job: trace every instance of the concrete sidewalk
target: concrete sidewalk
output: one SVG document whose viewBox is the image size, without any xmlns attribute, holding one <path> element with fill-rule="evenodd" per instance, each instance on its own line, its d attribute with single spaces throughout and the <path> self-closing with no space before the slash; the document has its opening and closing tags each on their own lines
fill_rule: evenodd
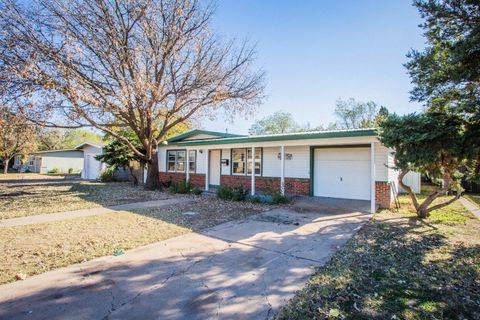
<svg viewBox="0 0 480 320">
<path fill-rule="evenodd" d="M 315 212 L 298 212 L 288 209 L 277 209 L 258 214 L 241 221 L 234 221 L 219 225 L 201 233 L 192 233 L 128 251 L 124 255 L 104 257 L 46 273 L 13 283 L 0 286 L 0 319 L 230 319 L 271 319 L 279 310 L 305 283 L 315 271 L 315 267 L 325 264 L 341 245 L 345 243 L 372 215 L 362 213 L 338 210 L 336 214 L 327 214 Z"/>
<path fill-rule="evenodd" d="M 460 201 L 465 207 L 467 209 L 475 216 L 479 219 L 480 219 L 480 208 L 470 201 L 467 199 L 462 197 L 461 196 Z"/>
<path fill-rule="evenodd" d="M 101 207 L 54 213 L 22 217 L 0 220 L 0 227 L 9 227 L 34 224 L 47 222 L 64 220 L 69 219 L 89 216 L 98 215 L 120 210 L 127 210 L 147 208 L 162 207 L 178 204 L 193 202 L 193 200 L 186 198 L 170 198 L 168 199 L 158 200 L 125 204 L 121 205 L 105 207 Z"/>
</svg>

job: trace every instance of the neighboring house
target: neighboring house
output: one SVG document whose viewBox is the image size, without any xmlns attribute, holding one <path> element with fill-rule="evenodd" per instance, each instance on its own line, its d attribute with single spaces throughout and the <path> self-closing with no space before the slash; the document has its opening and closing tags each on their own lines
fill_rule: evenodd
<svg viewBox="0 0 480 320">
<path fill-rule="evenodd" d="M 103 152 L 103 145 L 96 143 L 85 142 L 72 149 L 40 151 L 29 155 L 26 163 L 22 164 L 21 156 L 15 156 L 14 161 L 14 169 L 45 174 L 57 168 L 61 173 L 68 173 L 71 171 L 74 173 L 81 173 L 81 178 L 89 180 L 94 180 L 99 179 L 101 171 L 104 169 L 105 165 L 94 158 Z"/>
<path fill-rule="evenodd" d="M 40 173 L 47 173 L 57 168 L 62 173 L 67 173 L 70 171 L 79 173 L 83 168 L 83 152 L 75 149 L 66 149 L 62 150 L 54 150 L 42 151 L 30 154 L 25 164 L 22 164 L 21 160 L 21 156 L 15 156 L 14 161 L 14 168 L 18 170 Z"/>
<path fill-rule="evenodd" d="M 394 159 L 391 149 L 386 148 L 379 142 L 375 129 L 324 131 L 252 136 L 242 136 L 208 131 L 194 130 L 173 138 L 159 146 L 159 178 L 162 183 L 175 183 L 186 178 L 195 186 L 207 190 L 217 186 L 242 186 L 250 190 L 251 194 L 274 190 L 287 194 L 365 200 L 370 201 L 372 212 L 376 207 L 389 208 L 393 202 L 394 190 L 398 190 L 398 172 L 392 169 Z"/>
<path fill-rule="evenodd" d="M 96 143 L 85 142 L 75 147 L 76 150 L 80 150 L 83 154 L 83 163 L 81 177 L 88 180 L 95 180 L 100 178 L 101 171 L 105 169 L 105 164 L 100 161 L 95 159 L 95 157 L 103 153 L 103 147 L 104 145 Z"/>
</svg>

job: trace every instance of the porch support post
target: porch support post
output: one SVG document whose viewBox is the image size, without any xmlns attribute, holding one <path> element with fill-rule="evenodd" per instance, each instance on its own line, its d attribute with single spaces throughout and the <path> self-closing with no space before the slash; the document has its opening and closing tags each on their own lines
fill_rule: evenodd
<svg viewBox="0 0 480 320">
<path fill-rule="evenodd" d="M 255 195 L 255 148 L 254 145 L 251 149 L 252 157 L 252 165 L 251 182 L 251 194 L 252 196 Z M 248 171 L 248 156 L 247 158 L 247 173 Z"/>
<path fill-rule="evenodd" d="M 208 191 L 209 189 L 209 151 L 207 148 L 205 151 L 206 155 L 205 156 L 206 161 L 205 172 L 205 191 Z"/>
<path fill-rule="evenodd" d="M 371 159 L 370 163 L 371 177 L 371 207 L 370 209 L 371 213 L 375 213 L 376 209 L 376 205 L 375 178 L 375 151 L 374 142 L 372 142 L 371 145 Z"/>
<path fill-rule="evenodd" d="M 188 182 L 190 180 L 189 167 L 189 151 L 187 148 L 185 152 L 186 153 L 185 158 L 185 162 L 184 164 L 186 172 L 186 181 Z"/>
<path fill-rule="evenodd" d="M 282 145 L 281 148 L 281 176 L 280 191 L 283 196 L 285 193 L 285 146 Z"/>
</svg>

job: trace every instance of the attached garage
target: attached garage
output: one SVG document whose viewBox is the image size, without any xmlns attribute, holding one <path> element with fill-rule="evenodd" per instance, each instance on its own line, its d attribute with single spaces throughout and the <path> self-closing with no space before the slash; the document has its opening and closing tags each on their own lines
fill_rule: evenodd
<svg viewBox="0 0 480 320">
<path fill-rule="evenodd" d="M 371 188 L 371 154 L 370 147 L 328 148 L 314 148 L 313 183 L 313 196 L 363 200 L 370 200 Z"/>
</svg>

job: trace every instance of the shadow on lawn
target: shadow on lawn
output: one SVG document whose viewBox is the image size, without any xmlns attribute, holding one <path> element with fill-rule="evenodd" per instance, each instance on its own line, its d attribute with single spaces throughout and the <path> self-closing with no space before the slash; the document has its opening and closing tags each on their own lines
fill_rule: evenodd
<svg viewBox="0 0 480 320">
<path fill-rule="evenodd" d="M 326 266 L 317 273 L 310 284 L 284 309 L 280 319 L 321 319 L 327 317 L 330 310 L 337 309 L 348 319 L 390 319 L 393 315 L 402 319 L 480 319 L 480 290 L 478 286 L 480 275 L 478 266 L 480 262 L 480 245 L 468 246 L 448 242 L 446 237 L 439 233 L 430 233 L 425 228 L 437 231 L 436 227 L 412 217 L 408 222 L 392 219 L 388 223 L 367 224 L 356 237 L 357 245 L 349 244 Z"/>
<path fill-rule="evenodd" d="M 352 232 L 359 227 L 363 220 L 354 217 L 349 221 L 330 221 L 319 230 L 307 233 L 295 232 L 300 227 L 293 223 L 286 223 L 287 216 L 280 213 L 276 222 L 256 222 L 256 229 L 247 221 L 221 225 L 202 234 L 190 234 L 191 239 L 177 244 L 174 250 L 164 250 L 156 244 L 134 250 L 123 256 L 84 263 L 82 267 L 69 268 L 62 280 L 48 278 L 48 274 L 10 285 L 23 293 L 0 303 L 0 319 L 67 319 L 78 318 L 99 319 L 106 318 L 143 319 L 201 319 L 238 317 L 247 319 L 270 318 L 287 297 L 313 273 L 313 266 L 328 260 L 334 248 L 343 244 Z M 320 214 L 304 213 L 290 219 L 301 225 L 319 219 Z M 40 284 L 49 281 L 48 289 L 35 290 L 35 284 Z M 264 237 L 266 232 L 270 232 L 275 224 L 275 236 Z M 18 288 L 33 286 L 30 292 Z M 271 216 L 274 212 L 264 213 Z M 227 242 L 218 239 L 227 238 Z"/>
</svg>

